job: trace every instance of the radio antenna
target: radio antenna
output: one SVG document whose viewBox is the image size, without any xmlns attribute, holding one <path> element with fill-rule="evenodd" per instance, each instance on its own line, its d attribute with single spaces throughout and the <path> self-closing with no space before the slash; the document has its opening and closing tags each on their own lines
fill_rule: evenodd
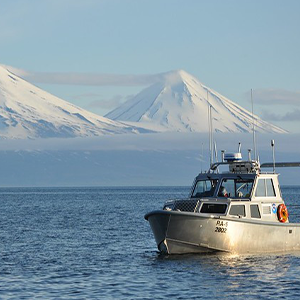
<svg viewBox="0 0 300 300">
<path fill-rule="evenodd" d="M 210 123 L 211 133 L 211 164 L 213 164 L 213 143 L 214 145 L 213 136 L 213 131 L 212 116 L 212 105 L 210 105 L 210 121 L 211 125 Z"/>
<path fill-rule="evenodd" d="M 253 95 L 253 91 L 251 88 L 251 95 L 252 111 L 252 115 L 253 129 L 252 127 L 253 131 L 253 143 L 254 155 L 254 159 L 257 160 L 256 145 L 255 129 L 254 113 Z"/>
<path fill-rule="evenodd" d="M 214 143 L 214 149 L 215 161 L 218 162 L 217 146 L 217 145 L 215 141 Z M 219 169 L 218 166 L 216 170 L 217 172 L 218 173 L 219 173 Z"/>
<path fill-rule="evenodd" d="M 203 171 L 203 167 L 202 169 L 204 157 L 203 156 L 203 141 L 202 143 L 202 150 L 201 163 L 201 174 Z"/>
<path fill-rule="evenodd" d="M 208 91 L 207 89 L 207 93 L 208 111 L 208 118 L 209 136 L 209 142 L 210 160 L 210 167 L 212 166 L 213 162 L 213 136 L 212 119 L 212 113 L 211 109 L 212 107 L 210 103 L 209 104 Z"/>
<path fill-rule="evenodd" d="M 273 173 L 275 173 L 275 164 L 276 166 L 275 161 L 275 140 L 271 140 L 272 153 L 273 159 Z"/>
<path fill-rule="evenodd" d="M 208 103 L 208 123 L 209 139 L 209 150 L 210 164 L 210 168 L 212 164 L 212 154 L 211 156 L 212 151 L 211 136 L 211 128 L 210 115 L 211 113 L 210 106 Z"/>
</svg>

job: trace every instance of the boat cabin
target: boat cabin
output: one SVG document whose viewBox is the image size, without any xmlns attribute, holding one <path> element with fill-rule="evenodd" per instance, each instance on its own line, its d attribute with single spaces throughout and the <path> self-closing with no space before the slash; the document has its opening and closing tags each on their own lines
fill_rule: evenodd
<svg viewBox="0 0 300 300">
<path fill-rule="evenodd" d="M 199 174 L 195 179 L 188 199 L 171 201 L 167 202 L 164 207 L 165 210 L 183 211 L 201 214 L 219 216 L 225 216 L 235 218 L 252 219 L 271 222 L 279 222 L 277 208 L 284 203 L 281 193 L 277 173 L 262 173 L 258 162 L 254 161 L 228 161 L 214 164 L 211 168 L 210 172 Z M 217 171 L 220 165 L 229 165 L 229 171 L 219 173 Z M 288 222 L 287 215 L 284 222 Z"/>
</svg>

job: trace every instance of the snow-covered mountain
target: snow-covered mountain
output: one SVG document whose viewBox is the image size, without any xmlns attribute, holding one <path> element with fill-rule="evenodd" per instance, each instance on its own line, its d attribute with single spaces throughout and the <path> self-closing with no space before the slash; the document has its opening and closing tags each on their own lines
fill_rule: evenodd
<svg viewBox="0 0 300 300">
<path fill-rule="evenodd" d="M 251 113 L 237 104 L 201 83 L 199 80 L 182 70 L 166 73 L 162 76 L 162 80 L 145 89 L 134 97 L 104 116 L 113 120 L 125 121 L 132 125 L 137 124 L 146 128 L 160 131 L 197 132 L 208 132 L 208 109 L 209 103 L 212 107 L 212 114 L 214 131 L 225 132 L 251 132 L 253 127 L 253 118 Z M 286 133 L 286 131 L 265 121 L 254 115 L 255 130 L 259 132 L 278 133 Z"/>
<path fill-rule="evenodd" d="M 97 136 L 105 134 L 146 132 L 143 129 L 110 120 L 87 111 L 76 106 L 50 94 L 27 82 L 0 65 L 0 138 L 30 138 L 69 137 Z"/>
</svg>

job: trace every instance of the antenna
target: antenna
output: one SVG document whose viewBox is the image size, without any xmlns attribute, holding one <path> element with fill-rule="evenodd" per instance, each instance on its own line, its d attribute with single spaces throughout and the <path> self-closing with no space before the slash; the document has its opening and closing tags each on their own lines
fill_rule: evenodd
<svg viewBox="0 0 300 300">
<path fill-rule="evenodd" d="M 254 114 L 254 108 L 253 110 L 254 105 L 253 104 L 253 91 L 251 88 L 251 96 L 252 110 L 252 114 L 253 130 L 253 143 L 254 155 L 254 159 L 257 160 L 256 145 L 255 130 Z"/>
<path fill-rule="evenodd" d="M 214 160 L 213 159 L 213 143 L 214 145 L 213 138 L 213 132 L 212 117 L 212 105 L 210 105 L 210 120 L 211 136 L 211 150 L 212 148 L 211 155 L 211 162 L 212 164 Z"/>
<path fill-rule="evenodd" d="M 225 150 L 221 150 L 222 163 L 223 162 L 225 162 L 225 158 L 224 160 L 225 156 Z"/>
<path fill-rule="evenodd" d="M 201 164 L 201 174 L 203 171 L 202 167 L 203 163 L 203 141 L 202 143 L 202 151 Z"/>
<path fill-rule="evenodd" d="M 251 158 L 251 153 L 252 149 L 248 149 L 248 161 L 249 161 L 253 160 Z"/>
<path fill-rule="evenodd" d="M 207 88 L 207 93 L 208 111 L 208 118 L 209 136 L 209 142 L 210 160 L 210 167 L 212 166 L 213 162 L 213 135 L 212 130 L 213 132 L 212 125 L 212 114 L 211 109 L 212 107 L 209 102 L 208 95 L 208 90 Z"/>
<path fill-rule="evenodd" d="M 217 145 L 215 141 L 214 144 L 214 150 L 215 158 L 215 162 L 218 162 Z M 219 170 L 217 166 L 217 173 L 219 173 Z"/>
<path fill-rule="evenodd" d="M 211 155 L 211 150 L 212 152 L 211 145 L 211 131 L 210 124 L 211 126 L 210 119 L 210 106 L 208 103 L 208 123 L 209 139 L 209 148 L 210 164 L 210 168 L 212 164 Z"/>
<path fill-rule="evenodd" d="M 217 145 L 215 141 L 214 143 L 214 147 L 215 161 L 218 162 L 217 148 Z"/>
<path fill-rule="evenodd" d="M 238 153 L 241 153 L 241 142 L 239 142 L 238 149 Z"/>
<path fill-rule="evenodd" d="M 271 140 L 271 144 L 273 157 L 273 173 L 275 173 L 275 140 Z"/>
</svg>

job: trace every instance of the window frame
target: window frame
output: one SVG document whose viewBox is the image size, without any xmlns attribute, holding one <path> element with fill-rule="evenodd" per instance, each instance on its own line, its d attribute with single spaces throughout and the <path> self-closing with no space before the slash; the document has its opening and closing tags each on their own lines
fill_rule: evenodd
<svg viewBox="0 0 300 300">
<path fill-rule="evenodd" d="M 221 197 L 224 198 L 221 196 L 219 196 L 220 190 L 221 187 L 224 186 L 226 188 L 223 184 L 223 182 L 229 180 L 233 181 L 234 187 L 234 191 L 235 195 L 233 196 L 231 195 L 226 198 L 237 199 L 241 199 L 250 200 L 253 192 L 254 183 L 255 183 L 254 179 L 250 178 L 241 178 L 233 177 L 229 177 L 227 178 L 222 178 L 222 180 L 220 182 L 216 195 L 217 197 Z M 237 184 L 242 182 L 252 184 L 248 198 L 247 196 L 246 198 L 244 194 L 242 197 L 238 197 L 237 193 L 238 193 L 237 189 Z M 242 185 L 238 187 L 241 188 Z M 248 194 L 249 193 L 245 194 L 248 195 Z"/>
<path fill-rule="evenodd" d="M 250 215 L 251 219 L 261 219 L 262 217 L 262 215 L 258 204 L 250 204 Z M 257 207 L 257 210 L 259 217 L 255 216 L 252 215 L 252 209 L 253 207 Z"/>
<path fill-rule="evenodd" d="M 276 198 L 276 190 L 274 184 L 273 178 L 269 178 L 271 177 L 267 178 L 258 178 L 257 181 L 255 188 L 255 194 L 254 192 L 255 198 L 265 198 L 267 197 Z M 258 186 L 260 182 L 263 182 L 264 188 L 264 195 L 257 195 L 258 187 Z M 271 186 L 273 191 L 272 195 L 269 195 L 268 192 L 268 188 L 267 181 L 271 182 Z"/>
<path fill-rule="evenodd" d="M 267 197 L 276 197 L 276 193 L 274 185 L 273 180 L 272 178 L 266 178 L 265 181 L 266 187 L 266 191 Z M 269 190 L 267 182 L 269 181 L 270 182 L 273 193 L 272 195 L 269 195 L 268 190 Z"/>
<path fill-rule="evenodd" d="M 213 202 L 215 203 L 209 202 L 202 202 L 199 212 L 205 214 L 211 214 L 226 215 L 228 208 L 228 204 L 226 203 L 217 203 Z M 203 212 L 202 210 L 204 206 L 210 206 L 208 205 L 215 206 L 225 206 L 225 208 L 224 212 Z"/>
<path fill-rule="evenodd" d="M 196 181 L 194 185 L 194 188 L 191 195 L 191 198 L 199 198 L 206 197 L 211 198 L 209 197 L 214 197 L 215 193 L 219 183 L 219 179 L 212 179 L 209 178 L 205 179 L 201 179 Z M 213 187 L 212 183 L 213 181 L 217 182 L 215 183 L 213 193 L 209 195 L 205 195 L 205 193 L 209 193 L 211 191 L 209 190 L 201 193 L 201 195 L 197 196 L 198 193 L 195 194 L 199 182 L 210 182 L 211 187 Z"/>
<path fill-rule="evenodd" d="M 245 204 L 233 204 L 235 205 L 230 205 L 230 206 L 228 214 L 230 216 L 246 217 L 246 208 Z M 237 206 L 243 207 L 244 213 L 242 214 L 232 214 L 231 211 L 233 207 L 239 207 Z"/>
</svg>

